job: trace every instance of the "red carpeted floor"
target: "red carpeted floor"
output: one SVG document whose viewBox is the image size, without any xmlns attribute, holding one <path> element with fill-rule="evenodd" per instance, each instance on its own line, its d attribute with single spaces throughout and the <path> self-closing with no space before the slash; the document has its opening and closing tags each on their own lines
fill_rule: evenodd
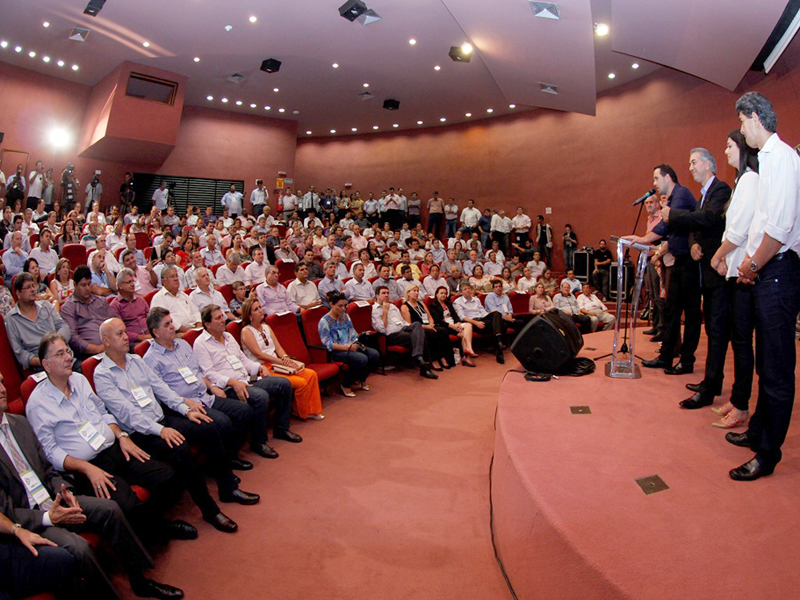
<svg viewBox="0 0 800 600">
<path fill-rule="evenodd" d="M 678 402 L 690 395 L 683 384 L 701 381 L 706 337 L 701 338 L 695 375 L 667 376 L 660 370 L 643 369 L 643 378 L 634 381 L 605 378 L 603 360 L 594 375 L 540 383 L 525 382 L 521 375 L 510 374 L 501 388 L 493 479 L 496 539 L 507 573 L 520 599 L 590 599 L 640 598 L 644 599 L 795 598 L 800 594 L 800 576 L 795 563 L 800 549 L 798 495 L 800 488 L 800 432 L 796 416 L 783 449 L 784 456 L 774 475 L 755 482 L 734 482 L 727 472 L 751 458 L 754 452 L 726 443 L 724 430 L 710 426 L 718 418 L 707 408 L 691 411 L 678 408 Z M 585 337 L 584 356 L 594 357 L 611 350 L 611 331 Z M 658 474 L 670 489 L 646 496 L 633 480 Z M 636 353 L 645 358 L 655 357 L 655 345 L 639 334 Z M 731 392 L 732 361 L 729 355 L 723 397 Z M 570 406 L 589 405 L 592 414 L 572 414 Z"/>
<path fill-rule="evenodd" d="M 369 378 L 371 390 L 351 399 L 338 395 L 323 399 L 325 421 L 293 422 L 293 430 L 305 437 L 299 446 L 278 440 L 273 445 L 282 455 L 275 461 L 242 454 L 257 464 L 253 471 L 241 473 L 243 490 L 261 493 L 261 504 L 254 506 L 222 505 L 223 511 L 239 523 L 241 531 L 232 535 L 221 534 L 202 521 L 197 510 L 185 501 L 180 507 L 200 532 L 199 540 L 173 542 L 157 556 L 156 579 L 184 588 L 188 599 L 264 598 L 299 599 L 505 599 L 511 597 L 494 557 L 489 528 L 489 468 L 494 442 L 494 417 L 501 380 L 509 365 L 498 365 L 491 354 L 482 354 L 476 369 L 459 366 L 439 374 L 439 381 L 424 380 L 408 368 Z M 125 581 L 118 578 L 119 587 L 133 599 Z"/>
</svg>

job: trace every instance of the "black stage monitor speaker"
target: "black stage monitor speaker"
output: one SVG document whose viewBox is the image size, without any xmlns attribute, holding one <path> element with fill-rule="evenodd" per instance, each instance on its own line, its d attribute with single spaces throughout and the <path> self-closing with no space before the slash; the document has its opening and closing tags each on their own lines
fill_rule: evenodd
<svg viewBox="0 0 800 600">
<path fill-rule="evenodd" d="M 582 336 L 572 319 L 559 311 L 549 311 L 531 320 L 518 335 L 512 344 L 510 349 L 526 371 L 545 373 L 556 373 L 574 358 L 583 346 Z"/>
</svg>

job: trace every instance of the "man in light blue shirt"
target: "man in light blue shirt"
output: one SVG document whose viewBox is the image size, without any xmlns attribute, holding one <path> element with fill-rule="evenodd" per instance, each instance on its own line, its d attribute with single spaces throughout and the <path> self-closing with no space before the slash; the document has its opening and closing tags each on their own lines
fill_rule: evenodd
<svg viewBox="0 0 800 600">
<path fill-rule="evenodd" d="M 510 299 L 507 295 L 503 293 L 503 282 L 499 278 L 492 281 L 493 292 L 486 296 L 484 303 L 486 309 L 490 314 L 496 312 L 500 314 L 505 326 L 512 327 L 517 334 L 531 318 L 531 314 L 515 316 L 513 310 Z"/>
<path fill-rule="evenodd" d="M 11 243 L 10 247 L 3 255 L 2 260 L 6 270 L 5 279 L 6 286 L 10 288 L 12 278 L 23 271 L 24 264 L 28 257 L 27 253 L 21 249 L 23 237 L 22 233 L 18 231 L 14 231 L 11 235 Z"/>
<path fill-rule="evenodd" d="M 221 198 L 221 204 L 228 209 L 230 215 L 234 218 L 242 213 L 242 205 L 243 195 L 236 190 L 236 185 L 231 183 L 230 190 Z"/>
<path fill-rule="evenodd" d="M 477 332 L 487 335 L 492 335 L 494 342 L 497 363 L 505 364 L 503 352 L 504 347 L 502 336 L 505 331 L 501 314 L 497 311 L 489 312 L 481 303 L 479 298 L 473 295 L 474 291 L 472 285 L 466 281 L 461 284 L 461 295 L 453 303 L 454 308 L 462 321 L 471 323 Z"/>
<path fill-rule="evenodd" d="M 319 282 L 318 287 L 319 295 L 323 305 L 327 308 L 331 308 L 327 298 L 327 294 L 333 291 L 340 292 L 343 290 L 344 285 L 341 280 L 337 276 L 337 262 L 330 260 L 325 263 L 325 277 Z"/>
</svg>

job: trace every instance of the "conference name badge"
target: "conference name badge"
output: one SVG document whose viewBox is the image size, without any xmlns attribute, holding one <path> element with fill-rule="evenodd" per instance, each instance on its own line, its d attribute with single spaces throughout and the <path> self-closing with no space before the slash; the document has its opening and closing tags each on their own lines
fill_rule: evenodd
<svg viewBox="0 0 800 600">
<path fill-rule="evenodd" d="M 106 438 L 100 433 L 97 430 L 88 420 L 78 427 L 78 434 L 95 450 L 99 450 L 106 441 Z"/>
<path fill-rule="evenodd" d="M 179 372 L 187 384 L 192 384 L 197 382 L 198 380 L 197 378 L 189 368 L 185 366 L 178 368 Z"/>
<path fill-rule="evenodd" d="M 139 407 L 144 408 L 152 402 L 152 398 L 148 396 L 144 389 L 140 386 L 137 386 L 131 389 L 131 391 Z"/>
<path fill-rule="evenodd" d="M 239 358 L 235 355 L 231 354 L 226 356 L 227 359 L 232 368 L 238 370 L 243 368 L 243 365 Z"/>
<path fill-rule="evenodd" d="M 34 471 L 29 469 L 19 474 L 26 489 L 33 497 L 37 504 L 41 505 L 46 501 L 51 499 L 48 491 L 44 487 L 40 480 Z"/>
</svg>

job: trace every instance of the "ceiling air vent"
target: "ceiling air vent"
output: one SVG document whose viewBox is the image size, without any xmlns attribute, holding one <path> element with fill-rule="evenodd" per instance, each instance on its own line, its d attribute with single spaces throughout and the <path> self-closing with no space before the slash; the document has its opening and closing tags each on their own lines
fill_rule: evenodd
<svg viewBox="0 0 800 600">
<path fill-rule="evenodd" d="M 237 72 L 227 78 L 230 81 L 238 84 L 245 80 L 246 78 L 247 77 L 242 74 Z"/>
<path fill-rule="evenodd" d="M 358 93 L 358 97 L 363 100 L 369 100 L 375 97 L 374 96 L 374 95 L 368 92 L 364 92 L 359 94 Z"/>
<path fill-rule="evenodd" d="M 539 82 L 541 92 L 556 95 L 558 95 L 558 89 L 557 85 L 545 83 Z"/>
<path fill-rule="evenodd" d="M 560 12 L 557 5 L 554 3 L 530 1 L 531 7 L 535 17 L 559 20 L 560 18 Z"/>
<path fill-rule="evenodd" d="M 70 40 L 84 42 L 90 32 L 90 30 L 84 28 L 74 27 L 68 36 Z"/>
</svg>

